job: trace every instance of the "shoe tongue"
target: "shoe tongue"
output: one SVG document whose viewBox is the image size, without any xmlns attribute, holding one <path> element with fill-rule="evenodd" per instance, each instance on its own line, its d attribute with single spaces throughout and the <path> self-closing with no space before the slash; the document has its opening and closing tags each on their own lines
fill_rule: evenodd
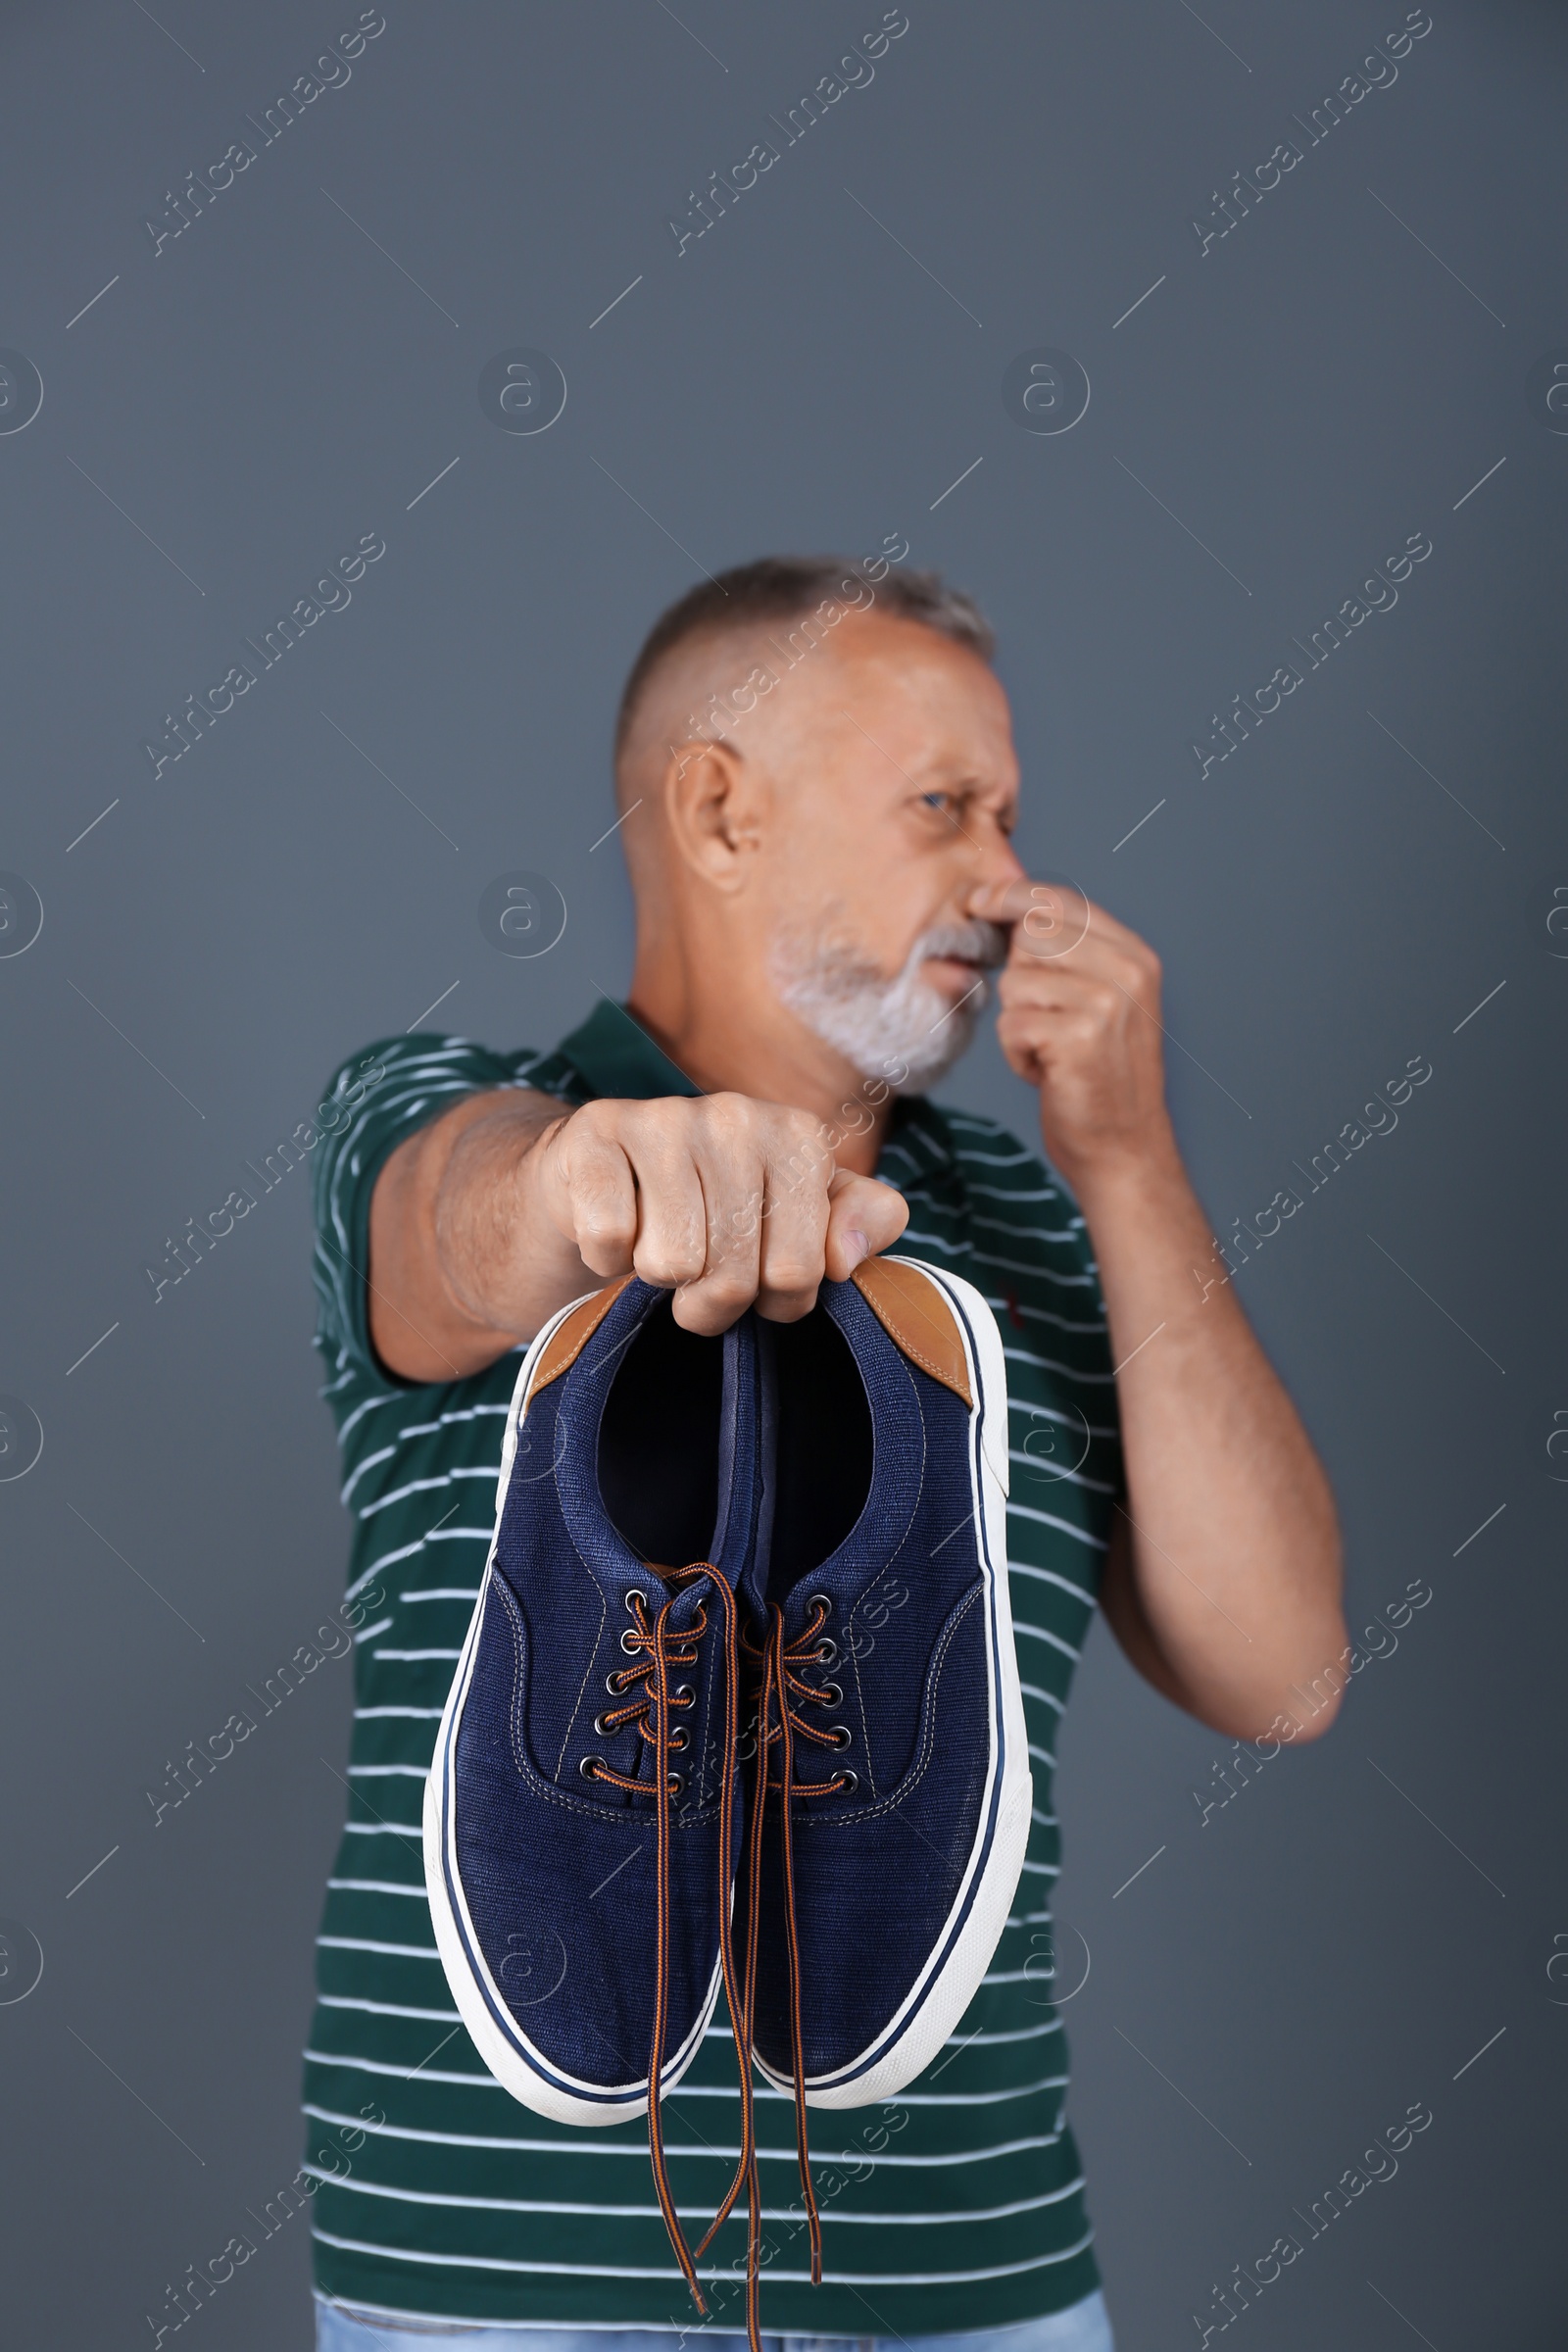
<svg viewBox="0 0 1568 2352">
<path fill-rule="evenodd" d="M 716 1519 L 710 1558 L 733 1587 L 745 1612 L 765 1616 L 767 1577 L 776 1487 L 777 1372 L 773 1327 L 748 1309 L 723 1336 L 723 1385 L 720 1422 Z"/>
<path fill-rule="evenodd" d="M 777 1492 L 778 1464 L 777 1443 L 778 1390 L 776 1336 L 774 1327 L 749 1310 L 741 1323 L 749 1327 L 756 1395 L 756 1524 L 737 1591 L 744 1605 L 757 1620 L 766 1620 L 767 1593 Z"/>
</svg>

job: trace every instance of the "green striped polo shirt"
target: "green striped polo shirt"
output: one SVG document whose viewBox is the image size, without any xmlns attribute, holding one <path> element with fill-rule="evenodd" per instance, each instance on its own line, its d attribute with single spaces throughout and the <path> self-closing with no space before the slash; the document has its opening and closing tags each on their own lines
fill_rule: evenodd
<svg viewBox="0 0 1568 2352">
<path fill-rule="evenodd" d="M 321 1148 L 316 1162 L 318 1332 L 354 1530 L 349 1593 L 358 1605 L 349 1813 L 318 1936 L 318 1999 L 304 2071 L 318 2290 L 368 2313 L 473 2324 L 701 2330 L 665 2237 L 640 2123 L 583 2131 L 535 2117 L 494 2082 L 458 2018 L 434 1945 L 421 1866 L 421 1785 L 491 1542 L 502 1436 L 521 1350 L 472 1377 L 428 1387 L 391 1377 L 371 1351 L 366 1304 L 369 1200 L 381 1165 L 404 1139 L 473 1090 L 532 1087 L 569 1102 L 696 1092 L 630 1017 L 607 1002 L 554 1053 L 494 1053 L 462 1039 L 418 1034 L 375 1047 L 384 1075 Z M 1037 1155 L 995 1122 L 910 1098 L 899 1102 L 877 1171 L 906 1198 L 911 1217 L 898 1248 L 975 1283 L 996 1311 L 1006 1354 L 1010 1418 L 1009 1579 L 1034 1777 L 1034 1825 L 1016 1900 L 982 1988 L 940 2057 L 897 2099 L 862 2111 L 811 2111 L 811 2149 L 824 2236 L 824 2284 L 811 2288 L 790 2097 L 760 2084 L 757 2109 L 764 2220 L 764 2328 L 862 2338 L 1003 2327 L 1072 2305 L 1099 2283 L 1079 2161 L 1065 2114 L 1066 2039 L 1052 2003 L 1052 1897 L 1060 1858 L 1052 1784 L 1058 1724 L 1095 1602 L 1121 1468 L 1112 1371 L 1099 1281 L 1077 1206 Z M 722 2003 L 695 2062 L 665 2105 L 665 2141 L 678 2207 L 698 2236 L 721 2198 L 739 2151 L 733 2042 Z M 744 2330 L 744 2225 L 727 2222 L 702 2264 L 711 2329 Z"/>
</svg>

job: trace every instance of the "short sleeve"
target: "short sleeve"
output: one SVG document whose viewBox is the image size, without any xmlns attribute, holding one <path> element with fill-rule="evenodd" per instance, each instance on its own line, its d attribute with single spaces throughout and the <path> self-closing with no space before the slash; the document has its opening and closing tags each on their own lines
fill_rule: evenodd
<svg viewBox="0 0 1568 2352">
<path fill-rule="evenodd" d="M 373 1354 L 368 1328 L 368 1265 L 370 1200 L 383 1165 L 398 1146 L 468 1094 L 510 1087 L 535 1088 L 579 1101 L 582 1086 L 560 1056 L 529 1052 L 502 1054 L 466 1040 L 423 1034 L 382 1041 L 345 1062 L 334 1075 L 317 1114 L 321 1146 L 314 1167 L 315 1279 L 318 1303 L 318 1341 L 327 1371 L 327 1386 L 334 1402 L 355 1377 L 369 1375 L 380 1389 L 401 1386 Z"/>
</svg>

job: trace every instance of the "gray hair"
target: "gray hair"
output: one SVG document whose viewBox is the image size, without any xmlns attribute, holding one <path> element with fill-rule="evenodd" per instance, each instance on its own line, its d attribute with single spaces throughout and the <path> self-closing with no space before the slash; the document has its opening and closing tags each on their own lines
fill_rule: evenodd
<svg viewBox="0 0 1568 2352">
<path fill-rule="evenodd" d="M 871 585 L 864 567 L 841 557 L 766 557 L 733 568 L 691 589 L 658 618 L 638 653 L 621 694 L 614 740 L 617 758 L 624 745 L 648 680 L 668 654 L 687 639 L 803 617 L 826 600 L 837 600 L 848 579 Z M 975 601 L 966 592 L 948 586 L 937 571 L 889 571 L 870 591 L 885 612 L 935 630 L 990 662 L 995 650 L 994 634 Z"/>
</svg>

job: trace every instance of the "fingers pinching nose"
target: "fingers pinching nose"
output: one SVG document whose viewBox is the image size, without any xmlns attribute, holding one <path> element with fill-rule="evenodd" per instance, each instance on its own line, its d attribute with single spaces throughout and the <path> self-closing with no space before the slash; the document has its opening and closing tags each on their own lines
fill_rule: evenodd
<svg viewBox="0 0 1568 2352">
<path fill-rule="evenodd" d="M 978 885 L 966 901 L 966 912 L 973 918 L 1004 926 L 1012 926 L 1025 919 L 1044 896 L 1055 896 L 1053 887 L 1020 876 L 1008 881 Z"/>
<path fill-rule="evenodd" d="M 1020 897 L 1020 885 L 1016 881 L 1004 884 L 995 882 L 975 884 L 964 901 L 964 912 L 972 918 L 997 922 L 1006 922 L 1016 919 L 1016 903 Z"/>
<path fill-rule="evenodd" d="M 1008 967 L 1021 961 L 1050 961 L 1072 956 L 1089 934 L 1095 910 L 1082 887 L 1070 879 L 1044 881 L 1024 877 L 1008 883 L 977 886 L 964 903 L 970 919 L 985 922 L 1007 934 Z"/>
</svg>

